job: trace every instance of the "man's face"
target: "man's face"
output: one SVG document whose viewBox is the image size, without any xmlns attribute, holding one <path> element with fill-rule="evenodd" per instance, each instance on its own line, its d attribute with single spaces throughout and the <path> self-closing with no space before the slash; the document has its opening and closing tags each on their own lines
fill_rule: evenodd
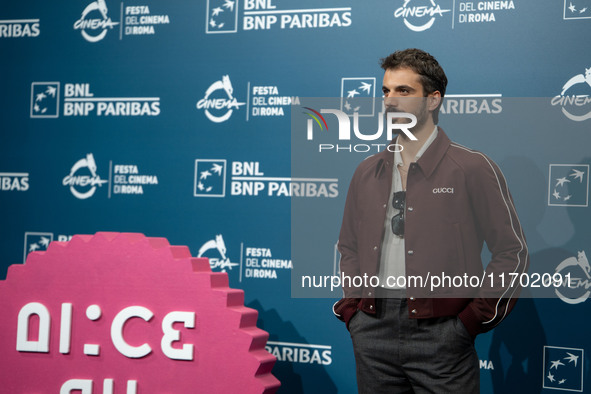
<svg viewBox="0 0 591 394">
<path fill-rule="evenodd" d="M 384 95 L 384 104 L 386 112 L 404 112 L 414 114 L 417 118 L 417 125 L 414 127 L 420 127 L 430 120 L 432 115 L 429 110 L 427 99 L 424 94 L 423 87 L 420 81 L 420 76 L 410 68 L 387 69 L 384 74 L 382 91 Z M 408 123 L 408 118 L 394 118 L 393 123 Z"/>
</svg>

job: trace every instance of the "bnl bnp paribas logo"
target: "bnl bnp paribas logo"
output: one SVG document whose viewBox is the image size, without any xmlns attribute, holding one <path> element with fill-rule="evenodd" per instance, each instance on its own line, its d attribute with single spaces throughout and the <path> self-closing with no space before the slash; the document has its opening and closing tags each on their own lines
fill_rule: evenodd
<svg viewBox="0 0 591 394">
<path fill-rule="evenodd" d="M 59 115 L 60 82 L 33 82 L 31 85 L 31 103 L 30 118 L 57 118 Z"/>
<path fill-rule="evenodd" d="M 236 33 L 240 30 L 245 31 L 255 31 L 314 29 L 340 28 L 350 26 L 352 22 L 352 7 L 312 8 L 308 7 L 293 9 L 284 9 L 274 0 L 207 0 L 205 28 L 207 34 Z M 242 6 L 242 11 L 239 17 L 239 6 Z"/>
<path fill-rule="evenodd" d="M 589 193 L 589 174 L 590 166 L 587 164 L 550 164 L 549 169 L 548 200 L 548 206 L 584 207 L 588 207 Z"/>
<path fill-rule="evenodd" d="M 334 198 L 338 197 L 338 178 L 302 178 L 274 176 L 267 176 L 263 171 L 263 164 L 257 161 L 233 161 L 229 163 L 231 175 L 229 182 L 229 195 L 234 196 L 287 197 Z M 194 184 L 194 197 L 213 197 L 222 198 L 226 197 L 226 185 L 227 161 L 223 159 L 196 159 L 195 163 Z"/>
<path fill-rule="evenodd" d="M 24 264 L 29 253 L 34 252 L 41 252 L 46 251 L 50 244 L 55 239 L 59 242 L 66 242 L 72 240 L 72 235 L 67 235 L 59 234 L 54 238 L 54 233 L 48 232 L 32 232 L 26 231 L 24 238 L 24 247 L 23 262 Z"/>
<path fill-rule="evenodd" d="M 113 97 L 97 96 L 92 92 L 90 83 L 64 83 L 63 88 L 63 95 L 62 116 L 80 116 L 84 117 L 91 116 L 158 116 L 160 112 L 160 97 Z M 58 118 L 60 114 L 60 82 L 32 82 L 31 89 L 30 118 Z"/>
<path fill-rule="evenodd" d="M 376 78 L 370 77 L 343 77 L 341 80 L 341 106 L 340 110 L 352 117 L 355 112 L 360 116 L 374 116 L 375 106 Z"/>
<path fill-rule="evenodd" d="M 564 0 L 564 7 L 563 20 L 591 19 L 591 0 Z"/>
<path fill-rule="evenodd" d="M 543 353 L 543 388 L 576 392 L 584 392 L 583 368 L 584 360 L 584 349 L 550 346 L 544 346 Z"/>
<path fill-rule="evenodd" d="M 411 30 L 417 32 L 421 32 L 430 29 L 439 18 L 443 18 L 445 14 L 450 12 L 450 9 L 444 9 L 434 0 L 404 0 L 403 5 L 394 11 L 394 18 L 398 19 L 402 19 L 406 27 Z"/>
<path fill-rule="evenodd" d="M 552 106 L 559 106 L 566 117 L 574 121 L 582 122 L 591 118 L 591 67 L 585 68 L 585 72 L 576 75 L 570 78 L 563 86 L 560 94 L 551 99 Z"/>
</svg>

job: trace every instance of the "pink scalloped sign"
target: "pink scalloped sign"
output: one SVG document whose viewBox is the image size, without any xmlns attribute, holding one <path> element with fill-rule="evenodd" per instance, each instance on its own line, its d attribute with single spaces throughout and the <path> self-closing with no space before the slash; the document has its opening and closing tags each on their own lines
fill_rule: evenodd
<svg viewBox="0 0 591 394">
<path fill-rule="evenodd" d="M 272 393 L 278 389 L 280 382 L 270 373 L 276 359 L 264 349 L 269 334 L 256 327 L 258 312 L 244 306 L 244 291 L 229 288 L 227 274 L 210 272 L 208 259 L 192 258 L 186 246 L 170 246 L 165 238 L 148 238 L 141 234 L 98 233 L 93 236 L 75 235 L 70 242 L 52 242 L 46 252 L 32 252 L 24 265 L 9 266 L 6 280 L 0 282 L 0 391 L 8 393 L 112 394 L 117 393 Z"/>
</svg>

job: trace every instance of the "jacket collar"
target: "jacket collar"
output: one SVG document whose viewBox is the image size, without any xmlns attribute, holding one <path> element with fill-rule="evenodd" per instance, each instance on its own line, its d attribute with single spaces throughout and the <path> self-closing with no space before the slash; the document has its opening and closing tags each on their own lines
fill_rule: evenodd
<svg viewBox="0 0 591 394">
<path fill-rule="evenodd" d="M 438 126 L 438 133 L 435 139 L 419 159 L 417 163 L 426 177 L 430 177 L 439 163 L 442 159 L 450 146 L 451 142 L 441 127 Z M 393 158 L 393 153 L 385 149 L 379 153 L 379 159 L 376 166 L 375 172 L 375 176 L 378 177 L 385 171 L 391 174 L 394 159 Z M 395 139 L 389 144 L 392 145 L 395 143 Z"/>
<path fill-rule="evenodd" d="M 437 166 L 446 153 L 451 143 L 450 139 L 446 135 L 441 127 L 438 126 L 438 134 L 436 138 L 419 159 L 417 163 L 427 178 L 434 172 Z"/>
</svg>

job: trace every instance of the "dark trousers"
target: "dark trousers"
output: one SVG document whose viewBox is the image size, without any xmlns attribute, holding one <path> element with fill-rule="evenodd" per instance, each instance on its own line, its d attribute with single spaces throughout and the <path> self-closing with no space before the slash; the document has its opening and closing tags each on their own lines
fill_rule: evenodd
<svg viewBox="0 0 591 394">
<path fill-rule="evenodd" d="M 457 316 L 427 319 L 409 319 L 406 298 L 382 298 L 375 301 L 379 303 L 377 316 L 372 316 L 359 311 L 352 317 L 349 326 L 354 348 L 359 393 L 367 394 L 390 393 L 435 393 L 474 394 L 479 393 L 479 361 L 472 339 Z"/>
</svg>

